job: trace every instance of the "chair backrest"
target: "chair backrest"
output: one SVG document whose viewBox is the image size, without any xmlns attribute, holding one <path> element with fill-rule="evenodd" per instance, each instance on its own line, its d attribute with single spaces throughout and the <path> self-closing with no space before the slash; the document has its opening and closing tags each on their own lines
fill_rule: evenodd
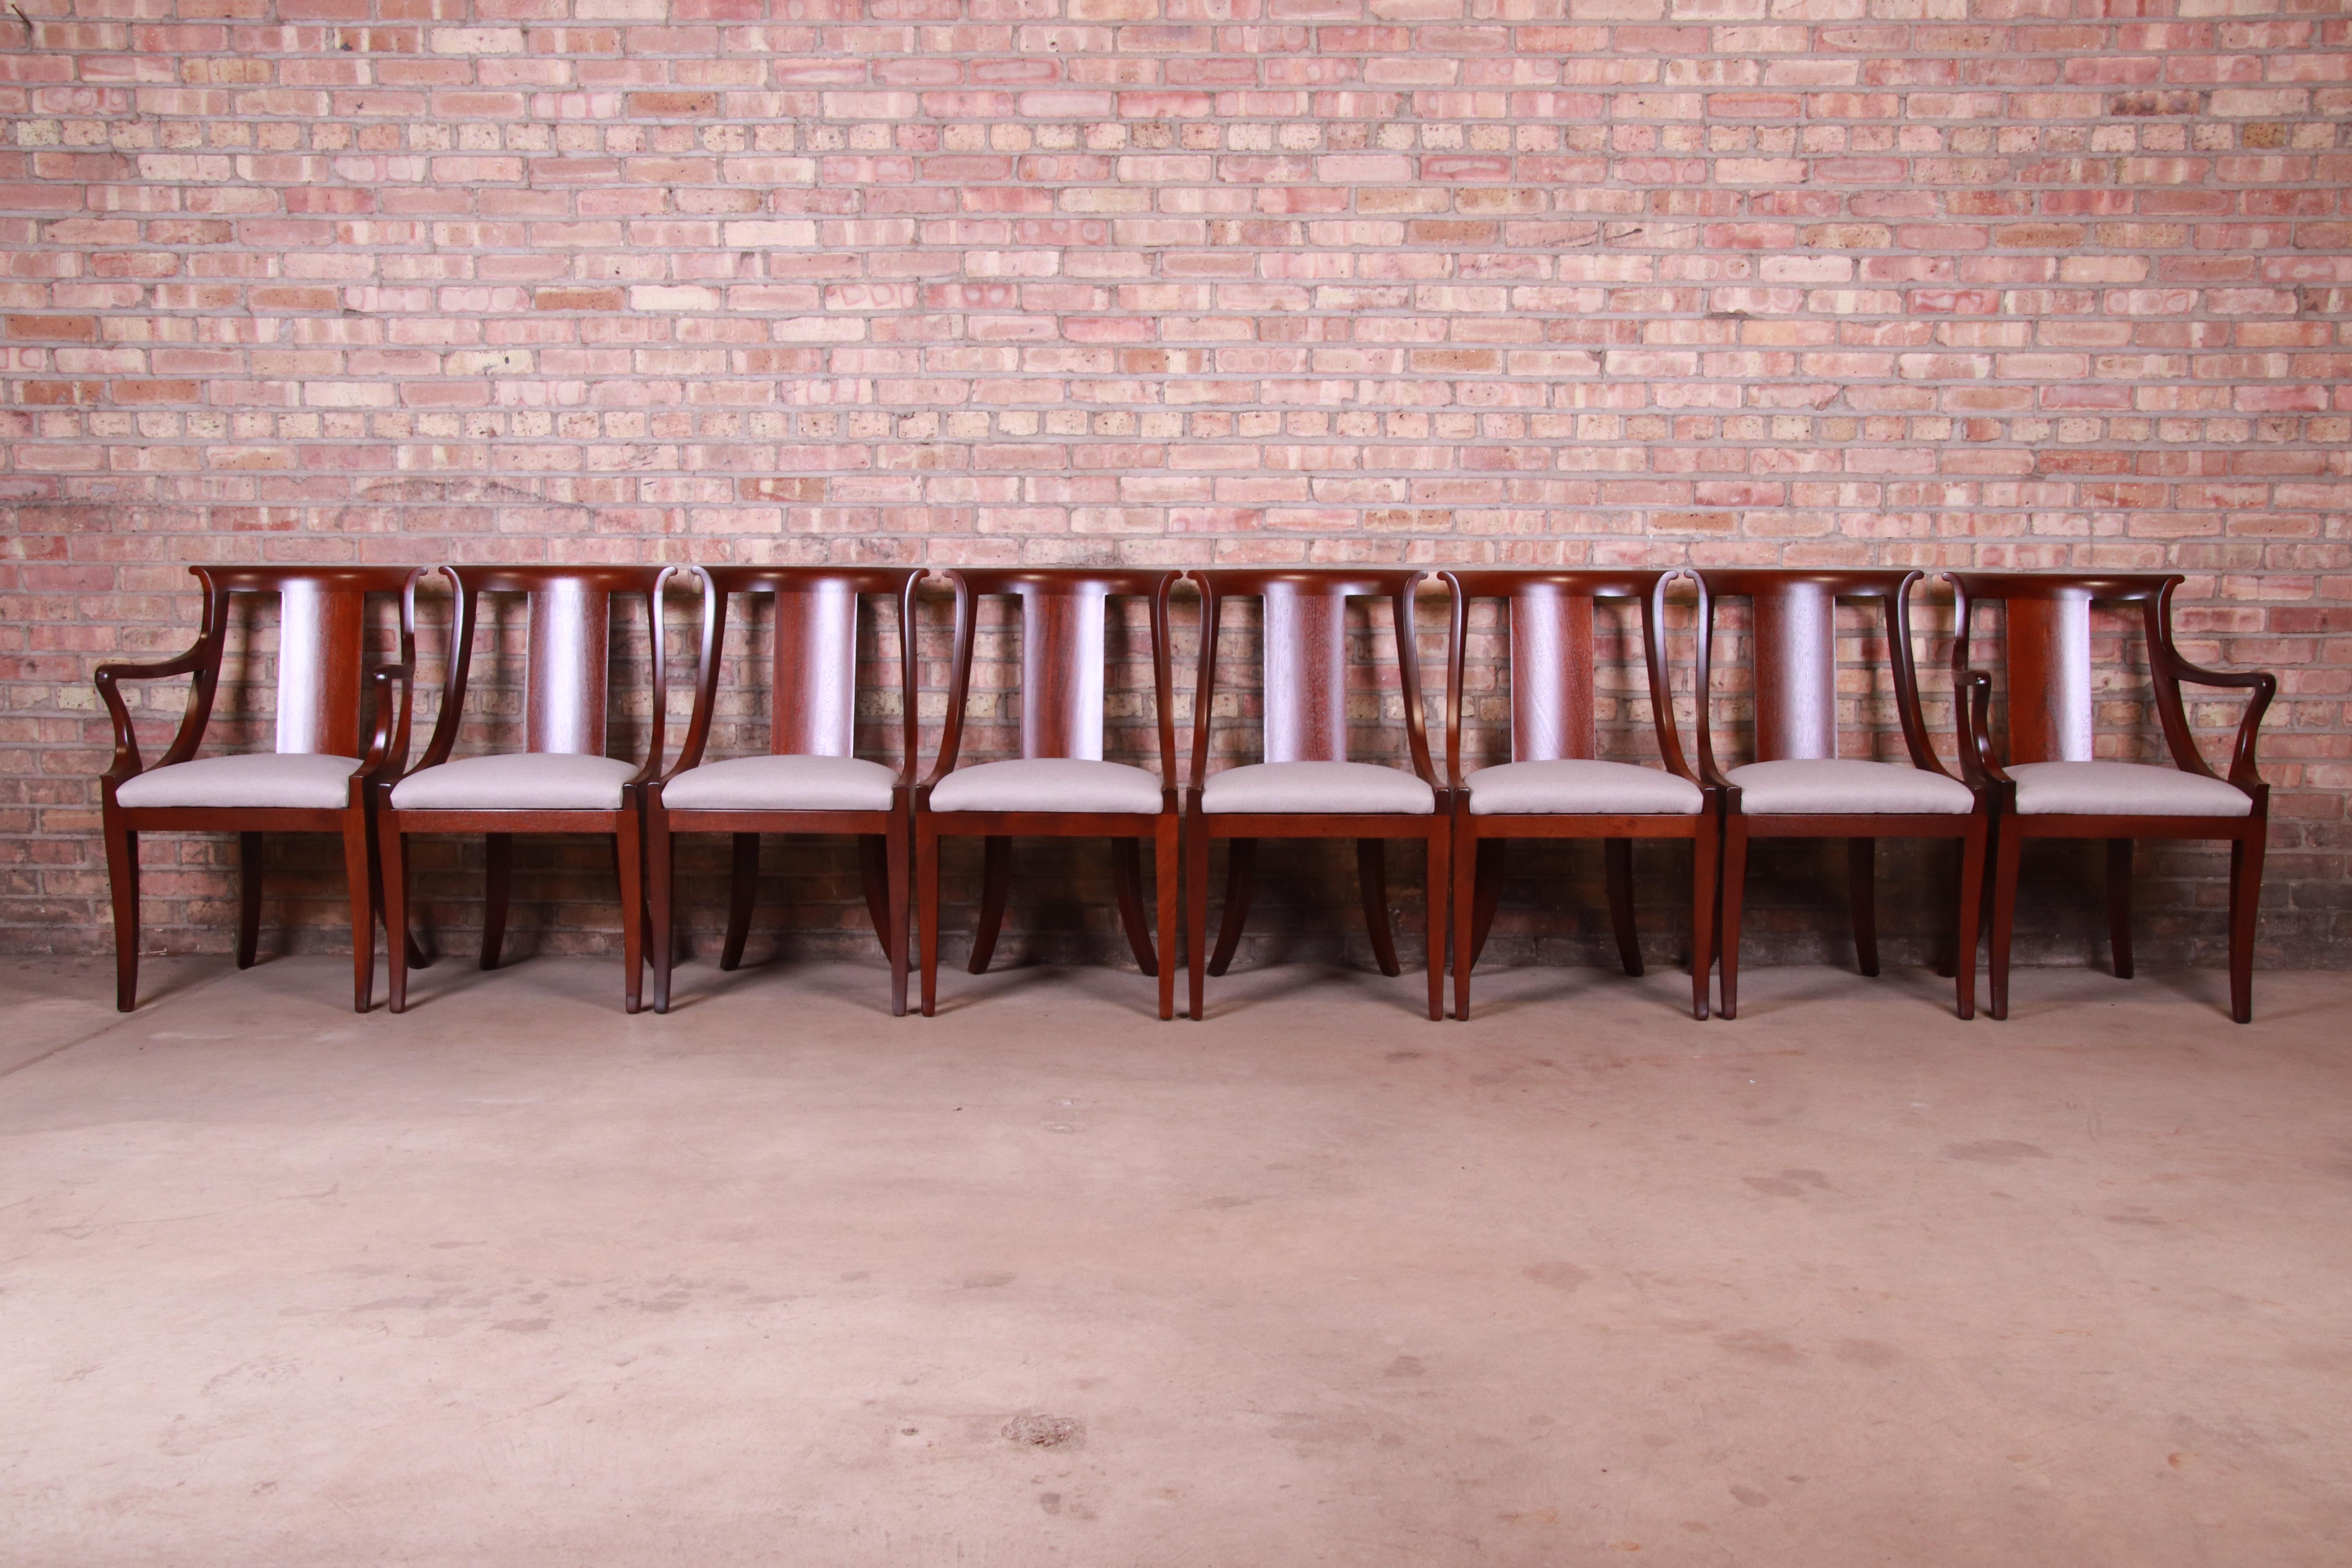
<svg viewBox="0 0 2352 1568">
<path fill-rule="evenodd" d="M 2169 574 L 2090 574 L 1958 572 L 1945 574 L 1955 587 L 1956 633 L 1952 655 L 1955 673 L 1974 668 L 1973 611 L 1979 603 L 1999 603 L 2005 608 L 2001 659 L 2007 677 L 2007 761 L 2020 763 L 2093 759 L 2095 704 L 2092 608 L 2095 603 L 2138 605 L 2149 641 L 2156 700 L 2169 732 L 2180 703 L 2178 686 L 2163 678 L 2170 650 L 2169 596 L 2184 578 Z"/>
<path fill-rule="evenodd" d="M 409 567 L 243 566 L 191 566 L 205 597 L 198 647 L 204 652 L 180 731 L 159 765 L 189 760 L 201 744 L 221 670 L 234 595 L 275 594 L 279 603 L 275 700 L 275 752 L 359 757 L 362 750 L 361 720 L 367 594 L 402 595 L 413 574 Z M 400 626 L 401 658 L 406 660 L 413 647 L 407 597 L 404 595 Z"/>
<path fill-rule="evenodd" d="M 1265 762 L 1347 761 L 1346 605 L 1349 598 L 1383 598 L 1391 605 L 1409 744 L 1416 773 L 1434 784 L 1420 690 L 1412 593 L 1428 574 L 1416 569 L 1199 569 L 1189 574 L 1202 592 L 1202 638 L 1191 778 L 1194 788 L 1204 784 L 1223 602 L 1233 597 L 1258 597 L 1262 605 L 1262 724 Z"/>
<path fill-rule="evenodd" d="M 977 596 L 1013 595 L 1020 603 L 1022 757 L 1101 760 L 1105 752 L 1107 610 L 1112 597 L 1142 596 L 1150 605 L 1156 715 L 1163 783 L 1173 787 L 1174 765 L 1168 599 L 1181 572 L 1078 568 L 1002 569 L 961 568 L 946 574 L 956 593 L 956 625 L 947 722 L 935 777 L 952 768 L 961 745 L 972 664 Z"/>
<path fill-rule="evenodd" d="M 1714 752 L 1709 718 L 1715 605 L 1726 597 L 1748 597 L 1751 605 L 1749 639 L 1753 695 L 1754 757 L 1756 761 L 1835 759 L 1839 756 L 1836 603 L 1843 599 L 1881 604 L 1895 701 L 1906 744 L 1914 764 L 1943 772 L 1926 737 L 1911 644 L 1908 595 L 1925 574 L 1901 569 L 1820 570 L 1736 569 L 1698 572 L 1706 600 L 1700 621 L 1697 722 L 1701 755 L 1713 766 Z"/>
<path fill-rule="evenodd" d="M 446 762 L 458 735 L 471 665 L 480 595 L 514 592 L 527 596 L 525 672 L 525 751 L 536 753 L 604 755 L 612 599 L 616 593 L 643 597 L 651 643 L 654 691 L 663 690 L 664 668 L 660 590 L 664 577 L 677 569 L 652 565 L 450 565 L 440 568 L 455 584 L 456 607 L 441 711 L 419 769 Z M 650 747 L 656 757 L 663 745 L 664 705 L 656 700 L 650 711 Z"/>
<path fill-rule="evenodd" d="M 698 765 L 703 757 L 715 716 L 729 605 L 737 596 L 765 592 L 772 595 L 772 656 L 769 749 L 771 754 L 847 757 L 856 755 L 858 612 L 861 596 L 888 595 L 898 603 L 903 772 L 915 765 L 917 714 L 914 594 L 927 572 L 921 567 L 735 566 L 691 568 L 703 584 L 703 618 L 693 717 L 675 772 Z"/>
<path fill-rule="evenodd" d="M 1666 585 L 1686 574 L 1681 571 L 1528 569 L 1440 573 L 1454 598 L 1448 657 L 1446 735 L 1449 774 L 1460 778 L 1469 610 L 1474 598 L 1504 600 L 1507 673 L 1510 689 L 1510 762 L 1594 759 L 1599 746 L 1595 637 L 1595 601 L 1632 603 L 1640 608 L 1646 678 L 1659 749 L 1671 772 L 1690 777 L 1675 723 L 1661 637 Z"/>
</svg>

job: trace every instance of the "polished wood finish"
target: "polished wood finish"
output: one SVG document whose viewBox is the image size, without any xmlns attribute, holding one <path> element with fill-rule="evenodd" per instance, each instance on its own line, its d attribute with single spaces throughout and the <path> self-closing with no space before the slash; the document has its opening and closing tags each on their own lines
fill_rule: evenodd
<svg viewBox="0 0 2352 1568">
<path fill-rule="evenodd" d="M 2131 978 L 2130 879 L 2134 839 L 2222 840 L 2230 844 L 2229 960 L 2231 1017 L 2251 1022 L 2253 950 L 2267 831 L 2268 787 L 2260 776 L 2255 753 L 2260 723 L 2278 688 L 2274 674 L 2203 669 L 2180 656 L 2172 629 L 2172 603 L 2182 576 L 2169 574 L 2041 574 L 1958 572 L 1946 574 L 1956 593 L 1953 669 L 1976 695 L 1961 717 L 1963 773 L 1990 795 L 1994 819 L 1990 955 L 1990 1012 L 2005 1019 L 2018 876 L 2023 846 L 2030 839 L 2104 839 L 2111 950 L 2116 975 Z M 2185 773 L 2225 780 L 2250 795 L 2251 812 L 2243 818 L 2133 815 L 2017 815 L 2014 781 L 2007 774 L 1990 724 L 1990 673 L 1976 664 L 1975 610 L 1993 603 L 2005 609 L 2006 763 L 2094 760 L 2093 605 L 2133 606 L 2147 646 L 2154 706 L 2170 758 Z M 2227 775 L 2215 774 L 2190 730 L 2181 687 L 2185 683 L 2248 692 Z"/>
<path fill-rule="evenodd" d="M 1140 971 L 1159 981 L 1159 1016 L 1174 1016 L 1173 939 L 1177 920 L 1180 805 L 1175 763 L 1169 599 L 1181 573 L 1090 569 L 963 569 L 947 574 L 955 594 L 955 626 L 949 704 L 940 755 L 913 796 L 921 1012 L 934 1015 L 940 927 L 940 840 L 950 836 L 983 838 L 982 897 L 969 971 L 982 973 L 990 963 L 1012 892 L 1012 839 L 1016 837 L 1107 837 L 1112 839 L 1114 879 L 1122 924 Z M 976 599 L 987 595 L 1010 595 L 1019 603 L 1021 744 L 1024 759 L 1104 760 L 1108 605 L 1118 597 L 1142 597 L 1149 606 L 1161 803 L 1158 813 L 935 811 L 930 794 L 957 766 L 963 742 L 974 647 Z M 1138 841 L 1149 838 L 1154 847 L 1159 947 L 1143 921 Z"/>
<path fill-rule="evenodd" d="M 1223 973 L 1238 944 L 1250 899 L 1258 838 L 1349 838 L 1357 840 L 1360 886 L 1376 961 L 1385 974 L 1400 973 L 1386 907 L 1383 845 L 1390 838 L 1422 839 L 1427 851 L 1427 1015 L 1442 1019 L 1452 802 L 1433 764 L 1423 709 L 1413 605 L 1414 590 L 1428 574 L 1416 570 L 1221 569 L 1189 573 L 1202 592 L 1201 644 L 1193 742 L 1184 809 L 1189 838 L 1185 921 L 1191 1016 L 1204 1016 L 1205 975 Z M 1262 603 L 1262 754 L 1265 762 L 1347 761 L 1346 611 L 1349 598 L 1384 598 L 1391 606 L 1409 751 L 1414 773 L 1436 794 L 1432 815 L 1281 813 L 1211 815 L 1202 810 L 1223 605 L 1240 597 L 1255 597 Z M 1218 838 L 1230 842 L 1226 900 L 1213 958 L 1207 953 L 1209 846 Z"/>
<path fill-rule="evenodd" d="M 1452 796 L 1454 1015 L 1470 1016 L 1470 978 L 1498 906 L 1507 843 L 1517 837 L 1601 840 L 1608 900 L 1621 961 L 1629 975 L 1643 973 L 1634 918 L 1631 858 L 1633 838 L 1687 839 L 1692 845 L 1692 1012 L 1695 1018 L 1707 1017 L 1721 821 L 1720 791 L 1702 786 L 1702 809 L 1696 815 L 1471 815 L 1464 756 L 1465 677 L 1471 603 L 1481 597 L 1504 601 L 1510 694 L 1510 762 L 1594 760 L 1598 755 L 1594 636 L 1596 601 L 1638 605 L 1654 731 L 1665 771 L 1697 784 L 1675 723 L 1663 632 L 1668 586 L 1686 574 L 1676 571 L 1496 570 L 1440 574 L 1452 596 L 1445 710 L 1447 775 Z"/>
<path fill-rule="evenodd" d="M 906 1012 L 909 800 L 917 760 L 916 595 L 926 572 L 913 568 L 719 566 L 692 569 L 703 590 L 693 717 L 677 761 L 646 795 L 656 1013 L 668 1011 L 674 953 L 673 886 L 676 834 L 720 831 L 731 835 L 730 900 L 719 968 L 732 972 L 740 961 L 755 904 L 761 834 L 846 834 L 857 836 L 864 889 L 876 934 L 889 964 L 892 1013 Z M 866 811 L 671 809 L 664 801 L 664 785 L 703 763 L 720 693 L 728 612 L 734 600 L 760 593 L 772 597 L 773 646 L 769 689 L 771 755 L 850 757 L 856 754 L 858 612 L 864 598 L 888 596 L 897 605 L 901 757 L 888 808 Z"/>
<path fill-rule="evenodd" d="M 370 781 L 400 769 L 409 746 L 414 571 L 405 567 L 190 567 L 204 595 L 202 624 L 194 645 L 173 659 L 149 664 L 109 663 L 96 671 L 96 688 L 112 722 L 115 752 L 101 784 L 101 827 L 109 867 L 117 948 L 117 1007 L 128 1013 L 135 1006 L 140 925 L 137 835 L 142 832 L 225 831 L 238 834 L 239 904 L 235 962 L 242 969 L 256 962 L 261 907 L 264 835 L 270 832 L 328 832 L 342 837 L 350 890 L 355 1011 L 370 1008 L 378 896 L 377 861 L 366 793 Z M 142 772 L 141 755 L 120 687 L 124 682 L 191 676 L 191 695 L 173 739 L 156 766 L 193 761 L 203 745 L 222 668 L 233 603 L 237 595 L 275 595 L 280 605 L 276 671 L 275 752 L 358 757 L 345 805 L 338 808 L 122 807 L 116 796 L 121 785 Z M 361 746 L 365 600 L 370 594 L 400 595 L 399 658 L 367 672 L 376 712 L 364 752 Z"/>
<path fill-rule="evenodd" d="M 373 786 L 388 929 L 406 933 L 407 889 L 405 837 L 411 833 L 483 834 L 488 855 L 481 968 L 497 967 L 511 886 L 511 841 L 513 835 L 609 834 L 614 845 L 624 935 L 625 1008 L 634 1014 L 641 1005 L 646 917 L 642 884 L 643 788 L 656 776 L 665 752 L 663 589 L 677 568 L 632 565 L 445 566 L 438 569 L 451 580 L 455 607 L 441 708 L 424 754 L 407 773 L 385 773 Z M 449 762 L 463 725 L 481 599 L 484 594 L 520 594 L 527 601 L 525 751 L 536 754 L 604 755 L 610 627 L 615 595 L 642 603 L 650 638 L 652 690 L 646 757 L 622 788 L 622 805 L 614 811 L 498 809 L 395 809 L 390 796 L 399 779 Z M 390 965 L 390 1009 L 406 1009 L 406 968 L 424 966 L 412 949 L 410 963 Z"/>
<path fill-rule="evenodd" d="M 1716 605 L 1725 597 L 1746 597 L 1751 604 L 1750 660 L 1754 682 L 1755 762 L 1838 758 L 1836 604 L 1841 600 L 1876 604 L 1881 609 L 1899 724 L 1911 765 L 1949 777 L 1926 736 L 1913 653 L 1909 597 L 1924 574 L 1899 570 L 1744 570 L 1700 571 L 1698 749 L 1701 779 L 1722 794 L 1724 845 L 1718 933 L 1721 1016 L 1735 1018 L 1740 929 L 1748 846 L 1752 837 L 1826 837 L 1845 839 L 1850 902 L 1859 967 L 1866 976 L 1878 973 L 1874 883 L 1875 839 L 1885 837 L 1948 837 L 1958 840 L 1961 859 L 1953 964 L 1957 1014 L 1965 1020 L 1975 1014 L 1975 943 L 1990 821 L 1986 791 L 1976 785 L 1974 808 L 1964 816 L 1894 814 L 1746 816 L 1737 789 L 1717 764 L 1710 718 Z"/>
</svg>

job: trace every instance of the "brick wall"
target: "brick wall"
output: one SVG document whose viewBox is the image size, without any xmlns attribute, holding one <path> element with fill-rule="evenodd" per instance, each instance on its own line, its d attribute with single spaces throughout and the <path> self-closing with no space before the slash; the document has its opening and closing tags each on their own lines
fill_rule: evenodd
<svg viewBox="0 0 2352 1568">
<path fill-rule="evenodd" d="M 0 24 L 0 310 L 7 519 L 0 595 L 0 946 L 87 952 L 108 942 L 92 782 L 107 751 L 88 677 L 97 660 L 176 649 L 193 634 L 188 561 L 492 559 L 1811 563 L 2179 569 L 2192 656 L 2280 671 L 2266 768 L 2278 788 L 2264 941 L 2270 963 L 2326 963 L 2347 918 L 2343 811 L 2352 669 L 2352 23 L 2328 0 L 22 0 Z M 1360 948 L 1344 862 L 1307 849 L 1269 859 L 1268 953 Z M 1831 859 L 1782 846 L 1759 858 L 1758 954 L 1841 953 Z M 2193 848 L 2153 856 L 2142 874 L 2148 956 L 2210 960 L 2221 942 L 2219 858 Z M 1524 858 L 1504 946 L 1591 956 L 1598 869 L 1555 851 Z M 1019 919 L 1033 951 L 1115 948 L 1097 857 L 1041 846 Z M 220 845 L 151 844 L 151 944 L 219 951 L 228 939 Z M 615 921 L 594 853 L 545 851 L 521 886 L 520 946 L 601 945 Z M 770 852 L 808 944 L 863 942 L 847 856 L 801 844 Z M 2081 962 L 2099 923 L 2086 861 L 2048 852 L 2020 957 Z M 289 845 L 278 882 L 310 942 L 333 942 L 341 880 L 329 846 Z M 1916 957 L 1933 939 L 1941 861 L 1891 854 L 1883 908 Z M 423 873 L 437 928 L 463 933 L 474 884 L 451 845 Z M 1662 953 L 1680 940 L 1672 854 L 1644 864 Z M 2123 752 L 2150 745 L 2123 660 L 2108 666 Z M 688 892 L 708 929 L 717 860 L 698 849 Z"/>
</svg>

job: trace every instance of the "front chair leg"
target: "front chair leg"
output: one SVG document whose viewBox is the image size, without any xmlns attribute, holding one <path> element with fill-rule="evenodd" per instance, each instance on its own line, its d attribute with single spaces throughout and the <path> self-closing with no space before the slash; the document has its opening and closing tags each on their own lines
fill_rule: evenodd
<svg viewBox="0 0 2352 1568">
<path fill-rule="evenodd" d="M 1704 1020 L 1708 1016 L 1710 982 L 1714 965 L 1721 837 L 1719 823 L 1709 817 L 1701 819 L 1693 841 L 1692 924 L 1691 941 L 1692 1008 L 1694 1019 Z"/>
<path fill-rule="evenodd" d="M 137 835 L 131 830 L 116 828 L 109 824 L 104 834 L 109 871 L 116 952 L 118 1011 L 128 1013 L 134 1009 L 139 963 L 140 921 Z"/>
<path fill-rule="evenodd" d="M 349 896 L 353 963 L 353 1011 L 363 1014 L 372 1006 L 372 987 L 378 894 L 371 838 L 363 812 L 347 813 L 342 837 Z M 387 953 L 391 963 L 400 962 L 397 952 Z"/>
<path fill-rule="evenodd" d="M 978 926 L 967 969 L 972 974 L 985 973 L 992 956 L 1009 900 L 1011 872 L 1011 839 L 1006 836 L 993 835 L 984 837 L 982 901 Z"/>
<path fill-rule="evenodd" d="M 886 945 L 891 973 L 890 990 L 892 1016 L 902 1016 L 907 1013 L 908 955 L 908 907 L 909 847 L 907 817 L 902 805 L 895 809 L 890 826 L 884 837 L 885 875 L 887 886 Z"/>
<path fill-rule="evenodd" d="M 1988 949 L 1989 969 L 1989 1012 L 1997 1022 L 2008 1017 L 2010 963 L 2023 837 L 2011 817 L 1999 818 L 1992 833 L 1993 888 L 1991 900 L 1991 922 Z"/>
<path fill-rule="evenodd" d="M 625 981 L 625 1012 L 633 1015 L 642 1010 L 642 986 L 645 963 L 644 937 L 646 919 L 643 877 L 644 841 L 640 814 L 634 804 L 623 811 L 614 835 L 623 927 Z"/>
<path fill-rule="evenodd" d="M 1141 896 L 1139 841 L 1123 837 L 1111 840 L 1115 889 L 1119 915 L 1133 954 L 1143 975 L 1156 977 L 1159 972 L 1150 929 L 1147 922 Z"/>
<path fill-rule="evenodd" d="M 1155 888 L 1158 943 L 1159 1016 L 1163 1021 L 1174 1017 L 1176 957 L 1179 949 L 1178 928 L 1178 900 L 1181 879 L 1179 865 L 1179 823 L 1174 814 L 1163 814 L 1155 826 Z"/>
<path fill-rule="evenodd" d="M 1876 936 L 1874 892 L 1875 840 L 1869 837 L 1850 837 L 1846 842 L 1850 907 L 1860 973 L 1866 976 L 1876 977 L 1881 973 Z"/>
<path fill-rule="evenodd" d="M 1727 1020 L 1737 1018 L 1738 953 L 1748 834 L 1744 816 L 1727 816 L 1725 826 L 1717 942 L 1720 969 L 1720 1016 Z"/>
<path fill-rule="evenodd" d="M 1465 1021 L 1470 1016 L 1470 983 L 1476 956 L 1471 912 L 1476 904 L 1478 874 L 1489 841 L 1499 847 L 1503 840 L 1482 841 L 1475 837 L 1475 819 L 1457 816 L 1448 854 L 1452 880 L 1454 1017 Z"/>
<path fill-rule="evenodd" d="M 502 833 L 486 834 L 485 906 L 479 966 L 485 972 L 498 967 L 508 915 L 511 890 L 512 856 L 512 836 Z"/>
<path fill-rule="evenodd" d="M 387 963 L 388 1010 L 394 1015 L 404 1012 L 406 1005 L 407 970 L 423 967 L 407 931 L 408 881 L 404 838 L 394 819 L 380 821 L 378 841 L 388 956 L 396 941 L 407 961 Z"/>
<path fill-rule="evenodd" d="M 1427 987 L 1427 1016 L 1433 1021 L 1442 1021 L 1445 1015 L 1444 998 L 1445 956 L 1449 897 L 1450 818 L 1441 814 L 1425 843 L 1425 926 Z"/>
<path fill-rule="evenodd" d="M 2244 1025 L 2252 1021 L 2252 988 L 2260 894 L 2266 847 L 2267 817 L 2253 817 L 2246 834 L 2231 842 L 2229 918 L 2230 921 L 2229 959 L 2232 1021 Z"/>
<path fill-rule="evenodd" d="M 257 958 L 263 889 L 264 836 L 257 832 L 243 832 L 238 835 L 239 888 L 239 913 L 236 942 L 236 967 L 241 970 L 252 967 Z"/>
<path fill-rule="evenodd" d="M 1981 816 L 1971 822 L 1962 840 L 1962 857 L 1953 968 L 1958 1017 L 1970 1020 L 1975 1015 L 1977 944 L 1990 823 Z"/>
<path fill-rule="evenodd" d="M 2133 842 L 2130 838 L 2116 838 L 2106 841 L 2105 873 L 2113 973 L 2119 979 L 2131 979 L 2135 973 L 2131 932 Z"/>
</svg>

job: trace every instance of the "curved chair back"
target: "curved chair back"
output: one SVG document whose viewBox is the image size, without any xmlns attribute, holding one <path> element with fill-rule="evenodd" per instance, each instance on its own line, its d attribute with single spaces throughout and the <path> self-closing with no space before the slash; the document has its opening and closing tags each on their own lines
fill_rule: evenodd
<svg viewBox="0 0 2352 1568">
<path fill-rule="evenodd" d="M 2001 658 L 2007 673 L 2007 759 L 2018 763 L 2095 759 L 2095 700 L 2092 607 L 2095 603 L 2138 606 L 2148 646 L 2155 703 L 2168 742 L 2183 767 L 2209 773 L 2189 735 L 2179 688 L 2170 627 L 2170 598 L 2184 577 L 2169 574 L 2083 574 L 1958 572 L 1946 574 L 1956 590 L 1956 631 L 1952 658 L 1955 673 L 1975 668 L 1974 610 L 1980 604 L 1999 604 L 2005 609 Z"/>
</svg>

